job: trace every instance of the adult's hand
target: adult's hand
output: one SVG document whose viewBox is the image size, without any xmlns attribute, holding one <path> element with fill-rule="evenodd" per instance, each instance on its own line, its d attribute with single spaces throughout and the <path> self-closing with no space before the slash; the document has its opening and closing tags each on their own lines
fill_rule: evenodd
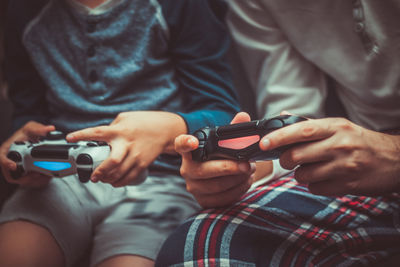
<svg viewBox="0 0 400 267">
<path fill-rule="evenodd" d="M 204 208 L 223 207 L 236 201 L 248 190 L 252 183 L 252 175 L 255 170 L 255 163 L 241 162 L 230 160 L 214 160 L 203 162 L 197 162 L 192 160 L 191 151 L 195 150 L 198 146 L 198 139 L 191 135 L 179 135 L 175 141 L 175 149 L 182 157 L 181 173 L 186 181 L 187 189 L 196 199 L 199 204 Z M 245 122 L 250 121 L 250 117 L 247 113 L 241 112 L 236 115 L 232 122 L 233 123 Z"/>
<path fill-rule="evenodd" d="M 295 171 L 295 177 L 298 182 L 308 184 L 310 191 L 315 194 L 332 196 L 348 194 L 361 195 L 378 195 L 388 192 L 400 191 L 400 136 L 390 135 L 368 130 L 342 118 L 327 118 L 300 122 L 275 131 L 263 137 L 260 143 L 260 149 L 267 150 L 289 144 L 297 144 L 282 154 L 280 162 L 284 168 L 291 169 L 298 167 Z"/>
<path fill-rule="evenodd" d="M 7 158 L 7 156 L 10 146 L 16 141 L 37 141 L 40 137 L 45 136 L 48 132 L 56 130 L 53 125 L 44 125 L 38 122 L 30 121 L 18 130 L 8 139 L 1 145 L 0 150 L 0 162 L 3 175 L 7 182 L 20 185 L 26 187 L 35 187 L 33 188 L 41 187 L 47 185 L 51 178 L 51 177 L 40 174 L 39 173 L 31 172 L 17 179 L 13 179 L 10 174 L 10 171 L 15 171 L 17 167 L 15 162 Z"/>
<path fill-rule="evenodd" d="M 186 125 L 182 117 L 173 113 L 157 111 L 133 111 L 129 112 L 120 113 L 110 125 L 89 128 L 71 133 L 67 136 L 67 140 L 71 142 L 76 142 L 82 140 L 87 140 L 106 141 L 111 147 L 110 156 L 95 169 L 91 177 L 91 181 L 95 182 L 99 181 L 110 184 L 115 187 L 120 187 L 137 182 L 141 175 L 152 162 L 162 153 L 175 153 L 174 148 L 174 139 L 180 134 L 187 132 Z"/>
</svg>

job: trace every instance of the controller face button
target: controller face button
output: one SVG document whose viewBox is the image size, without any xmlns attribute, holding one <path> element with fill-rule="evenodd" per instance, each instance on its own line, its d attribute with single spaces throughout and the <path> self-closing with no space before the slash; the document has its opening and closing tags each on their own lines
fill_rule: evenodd
<svg viewBox="0 0 400 267">
<path fill-rule="evenodd" d="M 265 130 L 269 130 L 270 131 L 274 129 L 278 129 L 284 126 L 284 124 L 281 120 L 277 119 L 272 119 L 268 121 L 266 121 L 266 122 L 263 126 Z"/>
<path fill-rule="evenodd" d="M 12 151 L 8 153 L 7 157 L 11 160 L 15 162 L 21 162 L 22 160 L 21 154 L 17 152 L 13 151 Z"/>
<path fill-rule="evenodd" d="M 93 161 L 91 156 L 87 154 L 80 154 L 77 158 L 77 164 L 82 165 L 89 165 L 93 164 Z"/>
<path fill-rule="evenodd" d="M 92 173 L 92 169 L 79 169 L 78 167 L 77 171 L 78 175 L 80 181 L 84 183 L 88 182 Z"/>
</svg>

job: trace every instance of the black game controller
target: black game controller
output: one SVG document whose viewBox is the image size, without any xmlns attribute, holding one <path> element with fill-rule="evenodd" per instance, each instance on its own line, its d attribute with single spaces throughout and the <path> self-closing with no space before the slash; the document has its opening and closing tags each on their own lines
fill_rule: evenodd
<svg viewBox="0 0 400 267">
<path fill-rule="evenodd" d="M 199 146 L 196 150 L 192 151 L 192 159 L 196 161 L 205 161 L 215 159 L 228 159 L 248 161 L 257 161 L 278 159 L 282 153 L 292 145 L 283 146 L 269 151 L 262 151 L 259 147 L 259 142 L 263 136 L 273 131 L 295 123 L 307 120 L 306 118 L 297 116 L 287 115 L 282 115 L 269 119 L 255 120 L 250 122 L 240 123 L 217 127 L 213 128 L 207 127 L 195 131 L 193 135 L 199 140 Z"/>
<path fill-rule="evenodd" d="M 11 176 L 15 179 L 17 179 L 28 172 L 36 172 L 53 177 L 62 177 L 73 174 L 77 174 L 81 182 L 88 182 L 93 171 L 99 164 L 109 156 L 110 148 L 108 144 L 104 142 L 88 141 L 80 141 L 76 143 L 69 143 L 65 140 L 65 136 L 62 132 L 54 131 L 49 133 L 45 138 L 37 142 L 15 142 L 11 145 L 7 157 L 17 163 L 17 167 L 16 171 L 11 172 Z"/>
</svg>

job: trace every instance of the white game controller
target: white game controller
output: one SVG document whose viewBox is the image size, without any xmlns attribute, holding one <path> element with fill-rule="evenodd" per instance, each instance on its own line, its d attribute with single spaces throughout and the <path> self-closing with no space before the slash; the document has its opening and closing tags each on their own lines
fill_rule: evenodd
<svg viewBox="0 0 400 267">
<path fill-rule="evenodd" d="M 76 143 L 68 143 L 65 139 L 65 134 L 58 131 L 52 131 L 42 140 L 36 143 L 28 142 L 14 142 L 11 146 L 7 155 L 8 158 L 16 162 L 17 166 L 16 171 L 11 172 L 11 176 L 16 179 L 29 172 L 36 172 L 53 177 L 62 177 L 70 175 L 77 174 L 80 181 L 84 183 L 88 182 L 92 173 L 96 167 L 108 157 L 110 153 L 110 147 L 106 142 L 92 141 L 80 141 Z M 147 171 L 144 171 L 134 182 L 134 184 L 140 184 L 147 178 Z"/>
</svg>

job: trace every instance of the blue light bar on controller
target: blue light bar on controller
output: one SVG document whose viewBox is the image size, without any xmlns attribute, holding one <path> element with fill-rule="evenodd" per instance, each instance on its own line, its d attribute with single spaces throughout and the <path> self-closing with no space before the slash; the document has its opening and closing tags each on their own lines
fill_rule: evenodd
<svg viewBox="0 0 400 267">
<path fill-rule="evenodd" d="M 38 167 L 51 171 L 60 171 L 71 168 L 71 164 L 67 162 L 61 162 L 43 161 L 35 161 L 33 164 Z"/>
</svg>

